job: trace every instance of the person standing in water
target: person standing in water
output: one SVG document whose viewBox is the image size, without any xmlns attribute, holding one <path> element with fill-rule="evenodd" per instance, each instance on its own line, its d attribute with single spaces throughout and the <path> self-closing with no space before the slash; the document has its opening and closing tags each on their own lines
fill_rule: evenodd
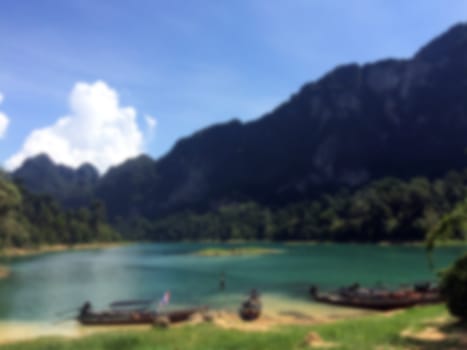
<svg viewBox="0 0 467 350">
<path fill-rule="evenodd" d="M 226 285 L 225 280 L 225 276 L 224 272 L 222 272 L 220 277 L 219 284 L 219 290 L 222 291 L 225 289 Z"/>
</svg>

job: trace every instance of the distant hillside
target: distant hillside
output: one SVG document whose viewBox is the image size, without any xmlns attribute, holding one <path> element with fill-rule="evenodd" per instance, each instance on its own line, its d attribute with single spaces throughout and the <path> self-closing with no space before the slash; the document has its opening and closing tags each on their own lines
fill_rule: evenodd
<svg viewBox="0 0 467 350">
<path fill-rule="evenodd" d="M 99 177 L 97 169 L 89 164 L 84 164 L 76 170 L 67 166 L 56 164 L 45 154 L 41 154 L 24 162 L 22 166 L 13 173 L 13 178 L 30 191 L 37 194 L 47 194 L 52 196 L 68 207 L 77 207 L 90 203 L 94 189 L 97 184 Z"/>
<path fill-rule="evenodd" d="M 124 218 L 144 216 L 151 217 L 155 210 L 154 206 L 153 189 L 154 185 L 159 181 L 154 160 L 146 156 L 141 156 L 136 158 L 128 160 L 119 166 L 111 168 L 99 182 L 95 189 L 95 195 L 106 203 L 108 211 L 115 220 L 118 217 Z"/>
<path fill-rule="evenodd" d="M 70 177 L 60 166 L 50 172 L 50 166 L 42 167 L 33 166 L 37 160 L 29 161 L 14 173 L 30 190 L 50 193 L 66 203 L 73 198 L 77 188 L 89 189 L 106 203 L 113 219 L 143 216 L 151 220 L 186 209 L 203 211 L 217 208 L 225 203 L 253 201 L 276 207 L 292 202 L 308 200 L 342 188 L 357 188 L 371 181 L 389 176 L 404 179 L 416 176 L 436 177 L 444 175 L 448 171 L 462 169 L 467 162 L 467 24 L 461 24 L 452 28 L 421 49 L 413 58 L 405 60 L 385 60 L 361 66 L 353 64 L 338 67 L 317 81 L 304 86 L 286 102 L 257 120 L 246 123 L 235 121 L 213 126 L 180 140 L 168 154 L 156 161 L 143 157 L 131 160 L 112 169 L 98 181 L 89 168 L 84 180 L 74 172 Z"/>
</svg>

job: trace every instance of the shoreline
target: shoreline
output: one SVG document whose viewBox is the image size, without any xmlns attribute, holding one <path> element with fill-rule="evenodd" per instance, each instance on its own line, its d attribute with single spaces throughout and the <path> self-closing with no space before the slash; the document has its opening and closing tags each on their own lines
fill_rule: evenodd
<svg viewBox="0 0 467 350">
<path fill-rule="evenodd" d="M 292 310 L 283 309 L 271 310 L 263 313 L 259 319 L 254 322 L 245 322 L 239 318 L 237 312 L 227 309 L 213 309 L 208 312 L 212 317 L 212 321 L 204 321 L 199 317 L 195 317 L 191 320 L 177 324 L 172 325 L 171 328 L 187 327 L 201 323 L 208 323 L 220 329 L 235 330 L 243 332 L 263 332 L 274 331 L 284 326 L 309 326 L 333 323 L 345 320 L 358 319 L 374 315 L 374 313 L 362 312 L 345 312 L 335 314 L 323 312 L 320 308 L 314 308 L 313 314 L 308 310 L 298 310 L 292 307 Z M 132 325 L 110 326 L 82 326 L 76 321 L 72 320 L 59 325 L 49 322 L 7 321 L 0 321 L 0 345 L 14 344 L 26 341 L 34 341 L 42 338 L 53 337 L 64 339 L 79 339 L 97 334 L 107 333 L 106 334 L 150 331 L 154 325 Z"/>
<path fill-rule="evenodd" d="M 100 243 L 82 243 L 71 245 L 64 244 L 48 245 L 44 245 L 36 247 L 18 248 L 7 248 L 0 251 L 0 258 L 9 258 L 24 257 L 33 256 L 51 253 L 56 253 L 70 251 L 95 250 L 115 248 L 127 245 L 134 244 L 134 242 L 104 242 Z M 1 269 L 0 271 L 0 277 L 1 275 Z"/>
<path fill-rule="evenodd" d="M 304 241 L 259 241 L 255 240 L 249 241 L 244 240 L 240 241 L 236 240 L 223 242 L 210 240 L 204 241 L 187 241 L 183 240 L 178 242 L 170 241 L 131 241 L 109 242 L 82 243 L 70 245 L 68 244 L 61 244 L 43 245 L 35 247 L 13 248 L 7 248 L 0 250 L 0 260 L 6 258 L 26 257 L 44 254 L 71 251 L 91 250 L 108 249 L 130 245 L 147 243 L 156 244 L 196 243 L 206 245 L 218 245 L 233 246 L 246 244 L 251 245 L 257 244 L 262 245 L 276 244 L 286 246 L 293 246 L 304 245 L 308 246 L 336 244 L 337 245 L 363 245 L 383 247 L 414 247 L 425 248 L 425 241 L 419 241 L 395 242 L 388 241 L 370 242 L 345 242 L 323 241 L 312 240 Z M 467 241 L 456 241 L 451 240 L 447 241 L 442 241 L 437 243 L 435 248 L 452 247 L 467 247 Z M 1 268 L 6 266 L 0 265 L 0 279 L 2 275 Z"/>
<path fill-rule="evenodd" d="M 373 242 L 363 241 L 347 241 L 343 242 L 341 241 L 319 240 L 288 240 L 284 241 L 264 240 L 243 240 L 236 239 L 227 241 L 215 240 L 195 240 L 165 241 L 134 241 L 133 244 L 146 243 L 175 244 L 182 243 L 211 245 L 224 245 L 228 246 L 245 245 L 245 244 L 250 245 L 274 244 L 288 246 L 305 245 L 309 246 L 320 245 L 329 245 L 333 244 L 346 246 L 347 245 L 360 245 L 388 247 L 416 247 L 425 248 L 427 243 L 423 240 L 419 241 L 377 241 Z M 440 241 L 436 243 L 435 249 L 439 247 L 467 247 L 467 240 L 446 240 L 444 241 Z"/>
<path fill-rule="evenodd" d="M 153 348 L 155 343 L 164 348 L 188 349 L 195 350 L 210 348 L 222 349 L 225 345 L 229 347 L 254 349 L 263 348 L 279 349 L 330 348 L 339 347 L 365 349 L 413 348 L 414 342 L 417 348 L 450 349 L 464 349 L 467 344 L 466 325 L 460 323 L 448 313 L 444 306 L 425 306 L 406 310 L 401 310 L 341 318 L 321 319 L 305 318 L 299 315 L 287 315 L 288 320 L 266 313 L 253 322 L 244 322 L 233 312 L 220 309 L 214 311 L 209 315 L 198 314 L 186 322 L 171 325 L 168 329 L 154 329 L 152 325 L 120 326 L 102 326 L 84 327 L 74 321 L 58 326 L 52 323 L 0 322 L 0 348 L 29 349 L 62 348 L 79 349 L 112 347 L 125 348 L 136 343 L 139 348 Z M 258 338 L 262 338 L 258 343 L 251 346 Z M 209 339 L 212 335 L 216 338 L 213 342 Z M 190 339 L 188 346 L 185 337 Z"/>
</svg>

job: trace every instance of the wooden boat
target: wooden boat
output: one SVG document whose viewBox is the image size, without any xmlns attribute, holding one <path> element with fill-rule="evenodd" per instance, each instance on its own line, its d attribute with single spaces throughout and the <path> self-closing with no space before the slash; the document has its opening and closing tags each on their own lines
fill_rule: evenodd
<svg viewBox="0 0 467 350">
<path fill-rule="evenodd" d="M 312 286 L 310 289 L 310 293 L 313 299 L 319 302 L 326 303 L 334 305 L 350 307 L 383 311 L 411 307 L 417 305 L 430 304 L 442 302 L 443 300 L 437 288 L 430 287 L 426 288 L 416 286 L 415 288 L 407 290 L 398 290 L 394 291 L 365 289 L 365 288 L 354 287 L 342 288 L 341 290 L 332 292 L 319 292 L 318 287 Z"/>
<path fill-rule="evenodd" d="M 205 312 L 208 307 L 198 307 L 171 311 L 159 312 L 143 310 L 116 310 L 112 309 L 103 311 L 95 312 L 90 309 L 90 304 L 86 303 L 82 307 L 77 319 L 82 325 L 126 325 L 149 324 L 154 324 L 159 319 L 165 319 L 170 323 L 175 323 L 188 320 L 192 315 L 198 312 Z"/>
<path fill-rule="evenodd" d="M 248 304 L 248 302 L 244 302 L 241 307 L 239 311 L 239 314 L 242 319 L 246 321 L 251 321 L 256 319 L 260 316 L 261 312 L 261 305 L 259 304 Z"/>
</svg>

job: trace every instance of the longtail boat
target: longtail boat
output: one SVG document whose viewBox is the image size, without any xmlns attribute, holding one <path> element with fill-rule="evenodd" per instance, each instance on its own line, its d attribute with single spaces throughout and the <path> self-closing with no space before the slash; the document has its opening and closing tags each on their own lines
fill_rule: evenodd
<svg viewBox="0 0 467 350">
<path fill-rule="evenodd" d="M 149 324 L 154 324 L 159 319 L 164 319 L 171 323 L 175 323 L 188 320 L 193 314 L 200 312 L 205 312 L 208 308 L 204 306 L 170 311 L 157 312 L 159 311 L 150 311 L 142 309 L 126 310 L 111 309 L 102 311 L 92 311 L 89 303 L 85 303 L 81 308 L 77 320 L 84 325 L 126 325 Z"/>
<path fill-rule="evenodd" d="M 239 310 L 239 316 L 245 321 L 252 321 L 258 318 L 261 314 L 262 306 L 259 296 L 258 292 L 256 290 L 252 290 L 248 299 L 243 302 Z"/>
<path fill-rule="evenodd" d="M 316 301 L 334 305 L 374 310 L 385 311 L 396 309 L 411 307 L 417 305 L 432 304 L 442 302 L 443 299 L 438 289 L 430 286 L 416 286 L 411 289 L 401 289 L 393 291 L 383 290 L 374 290 L 353 286 L 345 288 L 332 292 L 320 292 L 316 286 L 312 286 L 309 291 L 312 298 Z"/>
</svg>

